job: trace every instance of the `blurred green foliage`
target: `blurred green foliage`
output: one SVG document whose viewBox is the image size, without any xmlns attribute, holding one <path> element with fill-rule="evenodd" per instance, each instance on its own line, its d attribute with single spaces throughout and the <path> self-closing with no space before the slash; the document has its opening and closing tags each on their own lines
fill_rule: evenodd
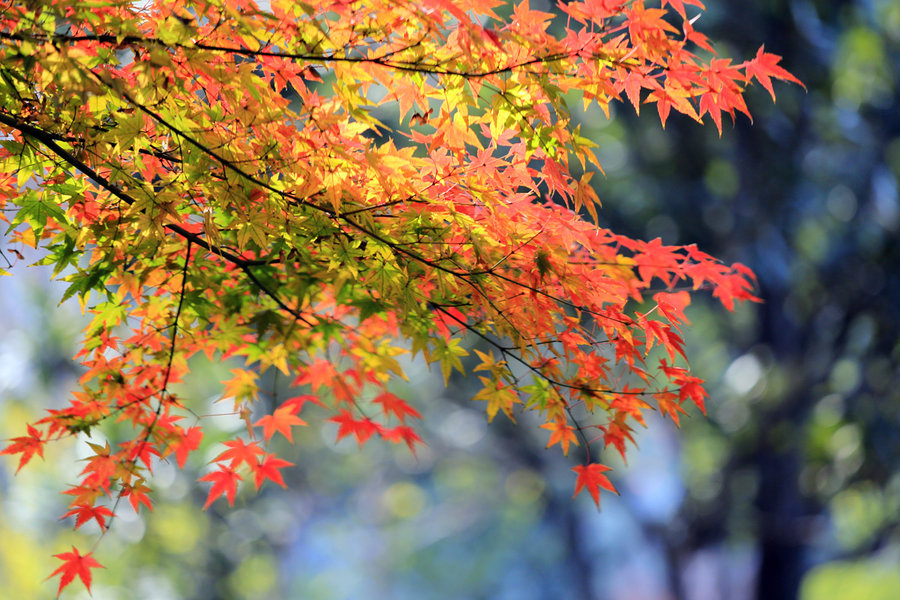
<svg viewBox="0 0 900 600">
<path fill-rule="evenodd" d="M 805 581 L 800 596 L 801 600 L 827 600 L 835 598 L 857 598 L 869 600 L 892 600 L 900 596 L 900 572 L 896 568 L 896 556 L 894 561 L 874 560 L 867 560 L 852 562 L 843 561 L 825 564 L 812 570 Z"/>
</svg>

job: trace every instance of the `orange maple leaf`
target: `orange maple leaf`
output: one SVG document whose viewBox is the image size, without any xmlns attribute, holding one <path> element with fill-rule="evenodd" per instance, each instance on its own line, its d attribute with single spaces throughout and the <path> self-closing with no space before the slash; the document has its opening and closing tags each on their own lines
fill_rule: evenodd
<svg viewBox="0 0 900 600">
<path fill-rule="evenodd" d="M 289 441 L 293 442 L 291 426 L 304 426 L 307 423 L 295 415 L 295 410 L 293 406 L 281 406 L 274 411 L 273 414 L 264 416 L 254 423 L 254 426 L 263 427 L 263 436 L 268 443 L 275 432 L 279 432 L 286 437 Z"/>
<path fill-rule="evenodd" d="M 656 394 L 657 405 L 658 405 L 660 414 L 664 417 L 667 415 L 671 417 L 675 424 L 679 425 L 679 413 L 683 414 L 687 414 L 676 394 L 669 392 Z"/>
<path fill-rule="evenodd" d="M 574 428 L 568 424 L 565 420 L 559 420 L 551 423 L 542 424 L 541 427 L 550 430 L 552 432 L 546 447 L 548 448 L 557 443 L 561 445 L 565 456 L 568 455 L 569 447 L 571 443 L 579 445 Z"/>
</svg>

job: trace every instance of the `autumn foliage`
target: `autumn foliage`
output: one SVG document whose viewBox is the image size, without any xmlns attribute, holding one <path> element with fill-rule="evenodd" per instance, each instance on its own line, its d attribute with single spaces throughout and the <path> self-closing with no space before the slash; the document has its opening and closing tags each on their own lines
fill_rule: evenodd
<svg viewBox="0 0 900 600">
<path fill-rule="evenodd" d="M 185 463 L 204 437 L 198 399 L 173 395 L 170 387 L 188 376 L 191 356 L 241 359 L 222 389 L 222 400 L 247 421 L 247 429 L 226 443 L 203 481 L 210 485 L 206 507 L 221 497 L 231 504 L 240 486 L 284 485 L 282 470 L 291 466 L 267 446 L 275 435 L 291 439 L 309 401 L 323 406 L 343 437 L 365 444 L 375 438 L 417 449 L 418 398 L 401 398 L 390 392 L 390 381 L 404 375 L 399 355 L 419 356 L 448 376 L 463 369 L 463 337 L 479 342 L 472 358 L 488 418 L 532 410 L 540 416 L 550 445 L 583 450 L 574 488 L 599 502 L 600 489 L 613 490 L 596 451 L 610 445 L 622 452 L 650 409 L 677 420 L 688 403 L 702 408 L 706 394 L 686 363 L 681 334 L 692 291 L 708 290 L 728 308 L 753 297 L 753 273 L 739 264 L 727 266 L 698 249 L 630 239 L 600 226 L 594 146 L 571 120 L 566 103 L 653 105 L 663 125 L 675 113 L 713 122 L 721 133 L 724 114 L 748 113 L 742 94 L 754 79 L 772 93 L 772 79 L 797 81 L 764 49 L 742 64 L 718 57 L 694 26 L 699 0 L 560 2 L 553 14 L 484 0 L 188 1 L 8 0 L 0 17 L 0 206 L 11 243 L 42 248 L 43 259 L 93 317 L 76 358 L 84 367 L 79 386 L 63 408 L 54 408 L 3 449 L 23 467 L 51 441 L 89 433 L 111 422 L 128 423 L 132 434 L 109 445 L 91 444 L 92 454 L 69 494 L 76 528 L 92 520 L 105 529 L 119 500 L 151 510 L 150 476 L 155 460 Z M 292 380 L 298 394 L 260 414 L 258 375 L 271 368 Z M 88 587 L 97 560 L 74 549 L 59 556 L 60 591 L 77 577 Z"/>
</svg>

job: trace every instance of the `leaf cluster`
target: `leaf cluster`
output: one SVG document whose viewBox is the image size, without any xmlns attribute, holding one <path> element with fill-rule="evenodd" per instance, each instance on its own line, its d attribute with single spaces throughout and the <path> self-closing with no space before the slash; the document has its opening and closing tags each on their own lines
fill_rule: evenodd
<svg viewBox="0 0 900 600">
<path fill-rule="evenodd" d="M 747 112 L 741 93 L 754 78 L 772 93 L 771 79 L 797 81 L 761 48 L 755 59 L 736 65 L 721 57 L 703 61 L 694 49 L 712 50 L 685 13 L 699 1 L 561 2 L 562 19 L 519 3 L 507 19 L 496 14 L 497 2 L 364 0 L 315 2 L 228 0 L 82 3 L 71 0 L 11 1 L 0 19 L 0 202 L 12 242 L 45 248 L 45 260 L 92 316 L 77 357 L 86 370 L 66 408 L 51 410 L 1 452 L 20 456 L 20 469 L 50 441 L 86 434 L 112 420 L 130 426 L 132 435 L 94 450 L 70 493 L 77 527 L 93 519 L 104 529 L 122 497 L 136 509 L 152 506 L 147 482 L 155 461 L 171 459 L 183 466 L 204 437 L 196 399 L 176 397 L 170 387 L 188 375 L 191 356 L 244 359 L 223 387 L 222 396 L 247 423 L 246 436 L 227 441 L 204 480 L 212 483 L 206 506 L 222 495 L 231 503 L 244 476 L 285 485 L 280 470 L 291 465 L 266 448 L 277 433 L 291 440 L 307 399 L 323 405 L 342 436 L 416 446 L 422 442 L 410 421 L 421 417 L 412 404 L 387 390 L 391 377 L 405 377 L 398 355 L 420 355 L 447 377 L 464 368 L 466 334 L 481 339 L 477 365 L 488 416 L 535 410 L 550 433 L 549 444 L 586 452 L 576 483 L 599 503 L 599 488 L 613 489 L 590 447 L 612 445 L 621 452 L 647 409 L 677 418 L 686 402 L 703 407 L 705 392 L 686 364 L 681 334 L 691 290 L 712 290 L 727 308 L 753 298 L 753 274 L 740 265 L 726 265 L 696 249 L 630 239 L 598 226 L 599 199 L 590 184 L 593 146 L 570 122 L 567 100 L 579 95 L 585 104 L 654 103 L 664 126 L 672 109 L 700 121 L 708 115 L 721 133 L 723 113 Z M 260 373 L 272 368 L 304 391 L 254 422 Z M 96 560 L 75 550 L 62 556 L 60 591 L 78 575 L 87 586 Z M 569 169 L 576 164 L 587 173 L 576 179 Z"/>
</svg>

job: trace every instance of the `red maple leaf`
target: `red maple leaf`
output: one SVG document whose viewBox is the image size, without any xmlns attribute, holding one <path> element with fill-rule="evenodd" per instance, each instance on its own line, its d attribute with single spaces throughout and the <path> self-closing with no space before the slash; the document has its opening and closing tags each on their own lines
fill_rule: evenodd
<svg viewBox="0 0 900 600">
<path fill-rule="evenodd" d="M 776 79 L 787 80 L 799 84 L 805 88 L 804 84 L 784 68 L 777 66 L 781 59 L 778 55 L 764 52 L 764 45 L 759 48 L 755 58 L 747 62 L 745 70 L 748 81 L 753 77 L 769 92 L 774 102 L 775 95 L 770 77 L 775 77 Z"/>
<path fill-rule="evenodd" d="M 62 494 L 74 496 L 74 498 L 71 505 L 90 503 L 94 502 L 105 493 L 101 486 L 79 485 L 78 486 L 74 486 L 63 491 Z"/>
<path fill-rule="evenodd" d="M 686 14 L 684 4 L 693 5 L 701 9 L 705 9 L 704 5 L 698 0 L 663 0 L 661 3 L 661 7 L 665 8 L 667 4 L 671 5 L 679 14 L 682 18 L 686 18 Z"/>
<path fill-rule="evenodd" d="M 283 479 L 279 469 L 293 465 L 293 463 L 278 458 L 273 454 L 269 454 L 254 467 L 254 482 L 257 489 L 261 486 L 265 479 L 269 479 L 283 487 L 287 487 Z"/>
<path fill-rule="evenodd" d="M 323 359 L 318 359 L 306 367 L 305 373 L 297 377 L 294 381 L 295 385 L 310 384 L 315 392 L 324 386 L 329 388 L 336 375 L 336 371 L 331 362 Z"/>
<path fill-rule="evenodd" d="M 195 426 L 183 431 L 182 435 L 178 441 L 172 443 L 171 447 L 175 454 L 177 462 L 180 468 L 183 468 L 190 452 L 197 449 L 203 437 L 203 432 L 201 428 Z"/>
<path fill-rule="evenodd" d="M 680 324 L 689 322 L 684 313 L 685 308 L 690 304 L 690 294 L 686 291 L 680 291 L 671 293 L 661 292 L 656 294 L 652 297 L 656 303 L 660 313 L 662 313 L 677 330 L 680 331 Z"/>
<path fill-rule="evenodd" d="M 139 461 L 143 463 L 152 474 L 152 465 L 151 461 L 153 456 L 160 456 L 160 453 L 155 446 L 149 443 L 145 440 L 140 440 L 123 443 L 122 446 L 126 448 L 128 453 L 128 459 L 136 464 Z"/>
<path fill-rule="evenodd" d="M 401 425 L 396 427 L 387 429 L 382 433 L 382 437 L 386 440 L 395 443 L 405 442 L 414 456 L 416 453 L 415 444 L 425 444 L 414 429 L 408 426 Z"/>
<path fill-rule="evenodd" d="M 611 469 L 599 463 L 592 463 L 587 465 L 580 465 L 573 468 L 577 475 L 575 491 L 573 497 L 577 496 L 583 489 L 587 489 L 595 503 L 599 508 L 599 491 L 601 487 L 618 495 L 617 491 L 606 476 L 602 474 Z"/>
<path fill-rule="evenodd" d="M 697 377 L 690 376 L 683 379 L 679 393 L 679 400 L 682 401 L 689 397 L 701 411 L 706 415 L 704 398 L 709 396 L 702 386 L 703 380 Z"/>
<path fill-rule="evenodd" d="M 92 557 L 91 552 L 81 555 L 77 549 L 73 546 L 71 552 L 54 555 L 54 557 L 64 561 L 63 565 L 56 569 L 47 579 L 49 579 L 59 574 L 61 574 L 57 595 L 78 576 L 90 594 L 90 588 L 92 576 L 90 569 L 95 568 L 104 568 L 101 564 Z"/>
<path fill-rule="evenodd" d="M 86 504 L 79 504 L 60 518 L 60 520 L 70 516 L 76 516 L 75 530 L 92 519 L 96 520 L 102 530 L 106 530 L 106 517 L 113 517 L 114 513 L 106 507 L 100 506 L 94 506 Z"/>
<path fill-rule="evenodd" d="M 281 407 L 291 407 L 291 412 L 294 414 L 299 414 L 303 408 L 306 402 L 313 402 L 313 403 L 323 407 L 325 406 L 321 400 L 315 395 L 299 395 L 301 396 L 292 397 L 285 400 L 281 405 Z"/>
<path fill-rule="evenodd" d="M 397 396 L 389 392 L 384 392 L 375 398 L 373 402 L 381 404 L 384 414 L 387 415 L 393 413 L 401 423 L 405 422 L 406 416 L 421 419 L 422 415 L 405 401 Z"/>
<path fill-rule="evenodd" d="M 626 440 L 634 444 L 635 442 L 631 433 L 633 429 L 625 422 L 626 412 L 620 412 L 605 425 L 599 427 L 604 433 L 603 437 L 605 446 L 613 445 L 621 455 L 624 461 L 626 454 Z M 618 395 L 619 400 L 623 395 Z"/>
<path fill-rule="evenodd" d="M 647 242 L 643 243 L 640 252 L 636 253 L 634 258 L 640 277 L 648 284 L 655 276 L 664 281 L 666 285 L 670 285 L 672 277 L 671 273 L 676 270 L 682 259 L 677 251 L 677 247 L 664 245 L 659 237 Z"/>
<path fill-rule="evenodd" d="M 203 508 L 204 510 L 210 506 L 218 497 L 224 494 L 228 501 L 230 506 L 233 506 L 234 499 L 237 489 L 237 482 L 242 480 L 242 477 L 231 468 L 220 464 L 219 470 L 208 474 L 198 479 L 200 481 L 211 481 L 213 483 Z"/>
<path fill-rule="evenodd" d="M 121 496 L 128 498 L 135 512 L 139 512 L 140 505 L 144 504 L 152 513 L 153 509 L 152 504 L 147 494 L 152 489 L 144 484 L 144 480 L 140 479 L 132 485 L 123 485 Z"/>
<path fill-rule="evenodd" d="M 382 426 L 368 418 L 356 419 L 347 409 L 343 409 L 340 414 L 333 416 L 327 420 L 333 422 L 340 424 L 337 434 L 337 441 L 351 434 L 355 435 L 360 445 L 364 444 L 373 434 L 378 433 L 383 434 L 384 430 Z"/>
<path fill-rule="evenodd" d="M 230 467 L 233 469 L 238 467 L 243 463 L 252 466 L 257 464 L 257 457 L 264 454 L 264 450 L 260 448 L 257 442 L 245 443 L 241 438 L 227 441 L 222 444 L 229 448 L 219 454 L 214 460 L 214 462 L 219 462 L 231 459 Z"/>
<path fill-rule="evenodd" d="M 15 437 L 11 439 L 11 444 L 1 451 L 0 455 L 22 453 L 16 472 L 17 474 L 21 468 L 26 465 L 35 453 L 43 459 L 43 445 L 46 441 L 41 438 L 41 432 L 36 428 L 30 424 L 27 426 L 28 436 Z"/>
</svg>

